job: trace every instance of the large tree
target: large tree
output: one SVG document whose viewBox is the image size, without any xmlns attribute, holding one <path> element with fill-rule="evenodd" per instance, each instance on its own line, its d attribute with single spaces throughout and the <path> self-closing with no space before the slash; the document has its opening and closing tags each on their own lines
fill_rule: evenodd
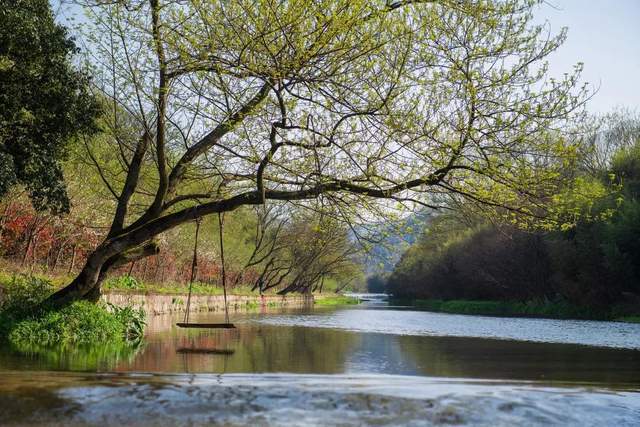
<svg viewBox="0 0 640 427">
<path fill-rule="evenodd" d="M 95 129 L 94 122 L 98 112 L 97 103 L 89 91 L 87 75 L 76 70 L 71 62 L 73 55 L 77 53 L 76 45 L 64 27 L 55 23 L 48 0 L 0 0 L 0 198 L 15 185 L 21 184 L 28 190 L 34 207 L 39 210 L 47 208 L 57 212 L 69 211 L 69 203 L 60 163 L 65 154 L 67 143 L 78 134 L 91 132 Z"/>
<path fill-rule="evenodd" d="M 378 201 L 411 202 L 436 207 L 445 196 L 460 197 L 508 212 L 541 215 L 541 202 L 562 179 L 563 160 L 573 149 L 554 134 L 585 99 L 584 88 L 577 87 L 578 68 L 556 80 L 548 77 L 544 61 L 564 40 L 564 32 L 552 37 L 544 26 L 532 25 L 532 13 L 541 1 L 527 0 L 240 0 L 231 2 L 214 0 L 100 0 L 88 6 L 89 19 L 95 27 L 90 39 L 98 84 L 113 106 L 108 125 L 112 147 L 109 159 L 92 158 L 117 202 L 112 224 L 106 239 L 97 247 L 76 279 L 52 297 L 53 303 L 98 296 L 102 276 L 112 267 L 157 252 L 152 238 L 176 226 L 209 214 L 275 201 L 306 203 L 359 214 Z M 121 171 L 102 170 L 103 160 L 113 166 L 115 157 Z"/>
</svg>

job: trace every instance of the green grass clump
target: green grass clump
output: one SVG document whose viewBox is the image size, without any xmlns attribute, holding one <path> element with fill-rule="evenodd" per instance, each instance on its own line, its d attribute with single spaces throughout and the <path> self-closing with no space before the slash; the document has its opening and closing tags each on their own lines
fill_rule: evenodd
<svg viewBox="0 0 640 427">
<path fill-rule="evenodd" d="M 314 298 L 314 303 L 317 305 L 333 306 L 334 305 L 355 305 L 359 304 L 359 300 L 356 298 L 342 295 L 328 296 L 323 296 L 325 295 L 320 296 L 316 295 Z"/>
<path fill-rule="evenodd" d="M 617 321 L 629 323 L 640 323 L 640 316 L 622 316 L 624 317 L 619 317 L 613 320 Z"/>
<path fill-rule="evenodd" d="M 106 291 L 123 291 L 135 293 L 175 295 L 183 295 L 188 293 L 189 289 L 189 284 L 179 283 L 147 283 L 139 280 L 132 276 L 124 275 L 122 276 L 109 278 L 102 284 L 102 289 Z M 221 285 L 212 284 L 200 282 L 194 282 L 191 287 L 193 295 L 223 295 L 223 289 Z M 227 289 L 228 295 L 258 295 L 257 291 L 252 291 L 252 286 L 244 285 L 238 285 Z"/>
<path fill-rule="evenodd" d="M 136 279 L 135 277 L 128 275 L 124 275 L 118 277 L 110 278 L 104 282 L 103 286 L 102 284 L 103 289 L 110 289 L 133 290 L 144 290 L 145 288 L 144 284 Z"/>
<path fill-rule="evenodd" d="M 438 300 L 416 300 L 409 301 L 410 305 L 431 311 L 455 314 L 483 315 L 496 316 L 529 317 L 576 319 L 611 320 L 619 316 L 614 315 L 614 309 L 610 312 L 599 311 L 589 307 L 574 305 L 564 300 L 552 301 L 528 301 L 524 302 L 512 301 L 439 300 Z M 634 317 L 625 317 L 623 321 L 630 321 Z M 401 303 L 404 301 L 395 301 Z"/>
<path fill-rule="evenodd" d="M 135 341 L 143 335 L 145 323 L 143 313 L 128 307 L 123 308 L 111 307 L 101 304 L 96 304 L 86 301 L 76 301 L 58 310 L 49 310 L 37 315 L 15 322 L 10 329 L 8 337 L 12 343 L 21 343 L 36 344 L 45 346 L 62 343 L 74 343 L 83 344 L 105 342 Z"/>
<path fill-rule="evenodd" d="M 19 342 L 38 343 L 42 345 L 49 345 L 64 342 L 86 343 L 91 342 L 107 341 L 120 338 L 123 334 L 122 326 L 116 317 L 100 306 L 84 301 L 77 301 L 59 310 L 46 311 L 42 316 L 36 316 L 17 322 L 12 328 L 9 334 L 10 341 Z"/>
<path fill-rule="evenodd" d="M 21 314 L 26 315 L 34 314 L 38 307 L 47 297 L 53 293 L 55 289 L 50 281 L 35 276 L 15 275 L 3 279 L 1 285 L 4 291 L 0 305 L 0 312 L 15 315 Z"/>
<path fill-rule="evenodd" d="M 50 282 L 30 276 L 14 276 L 9 283 L 4 284 L 5 294 L 0 310 L 0 337 L 8 338 L 13 345 L 35 345 L 46 346 L 64 343 L 80 344 L 114 342 L 129 342 L 138 340 L 143 336 L 145 326 L 144 312 L 128 307 L 123 308 L 104 304 L 96 304 L 85 301 L 77 301 L 59 309 L 49 308 L 42 304 L 54 289 Z"/>
</svg>

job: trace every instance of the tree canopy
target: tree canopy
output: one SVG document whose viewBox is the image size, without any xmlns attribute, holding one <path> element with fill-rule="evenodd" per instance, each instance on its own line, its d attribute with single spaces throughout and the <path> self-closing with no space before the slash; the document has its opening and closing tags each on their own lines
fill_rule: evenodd
<svg viewBox="0 0 640 427">
<path fill-rule="evenodd" d="M 56 24 L 48 0 L 1 0 L 0 5 L 0 198 L 14 185 L 21 184 L 28 190 L 33 204 L 38 210 L 48 208 L 54 211 L 68 212 L 69 205 L 60 162 L 64 158 L 68 141 L 79 133 L 93 131 L 98 108 L 95 98 L 90 94 L 87 75 L 76 70 L 70 60 L 77 51 L 76 45 L 63 26 Z"/>
<path fill-rule="evenodd" d="M 97 86 L 113 106 L 107 122 L 109 154 L 121 170 L 107 174 L 102 157 L 92 159 L 117 203 L 108 238 L 97 248 L 79 277 L 53 299 L 81 298 L 99 287 L 100 277 L 112 266 L 157 251 L 150 242 L 155 236 L 185 222 L 207 215 L 271 201 L 302 203 L 319 210 L 325 205 L 345 216 L 356 215 L 373 206 L 370 200 L 388 200 L 438 208 L 446 198 L 461 198 L 480 205 L 524 215 L 544 215 L 544 201 L 567 177 L 562 172 L 576 148 L 558 133 L 585 100 L 587 91 L 578 84 L 579 67 L 557 79 L 550 78 L 543 60 L 564 41 L 564 31 L 555 36 L 532 22 L 534 0 L 455 1 L 273 0 L 221 2 L 210 0 L 93 1 L 87 11 L 95 29 L 90 35 Z"/>
</svg>

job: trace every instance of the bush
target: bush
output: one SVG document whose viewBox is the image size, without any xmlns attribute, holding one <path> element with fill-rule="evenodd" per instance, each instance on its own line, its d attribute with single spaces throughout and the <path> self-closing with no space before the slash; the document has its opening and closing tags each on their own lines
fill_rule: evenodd
<svg viewBox="0 0 640 427">
<path fill-rule="evenodd" d="M 144 329 L 144 314 L 140 311 L 129 308 L 118 308 L 111 306 L 111 312 L 107 306 L 84 301 L 76 301 L 61 309 L 46 311 L 41 316 L 35 316 L 19 321 L 13 325 L 8 336 L 10 341 L 14 343 L 30 343 L 44 345 L 50 345 L 60 343 L 72 343 L 113 342 L 135 340 L 142 336 Z"/>
<path fill-rule="evenodd" d="M 0 338 L 4 337 L 14 344 L 33 344 L 43 346 L 65 343 L 128 342 L 139 340 L 143 336 L 145 324 L 143 311 L 127 307 L 122 308 L 112 305 L 96 304 L 85 301 L 76 301 L 60 309 L 43 308 L 42 303 L 55 289 L 49 281 L 30 276 L 15 276 L 5 286 L 5 297 L 0 308 Z"/>
<path fill-rule="evenodd" d="M 138 281 L 135 277 L 128 275 L 125 275 L 113 278 L 106 281 L 104 285 L 104 289 L 116 289 L 137 290 L 144 289 L 144 284 Z"/>
<path fill-rule="evenodd" d="M 9 283 L 4 285 L 5 293 L 3 300 L 0 303 L 0 311 L 4 312 L 25 313 L 33 313 L 36 308 L 40 304 L 55 290 L 50 281 L 33 276 L 19 275 L 14 275 Z"/>
<path fill-rule="evenodd" d="M 119 307 L 112 304 L 107 304 L 113 314 L 122 326 L 123 335 L 126 341 L 138 341 L 142 338 L 146 324 L 144 311 L 141 309 L 135 309 L 129 306 L 123 307 Z"/>
</svg>

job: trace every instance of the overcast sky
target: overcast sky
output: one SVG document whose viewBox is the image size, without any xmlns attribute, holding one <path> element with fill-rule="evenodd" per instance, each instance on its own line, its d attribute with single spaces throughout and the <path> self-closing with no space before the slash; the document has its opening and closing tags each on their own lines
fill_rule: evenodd
<svg viewBox="0 0 640 427">
<path fill-rule="evenodd" d="M 549 23 L 553 32 L 558 32 L 563 27 L 568 27 L 568 38 L 564 45 L 549 58 L 551 75 L 560 76 L 565 72 L 570 72 L 577 62 L 584 62 L 583 80 L 598 88 L 598 92 L 587 107 L 591 112 L 598 113 L 608 112 L 617 107 L 625 107 L 640 112 L 640 0 L 547 0 L 537 11 L 537 21 Z M 60 0 L 51 0 L 55 9 Z"/>
</svg>

